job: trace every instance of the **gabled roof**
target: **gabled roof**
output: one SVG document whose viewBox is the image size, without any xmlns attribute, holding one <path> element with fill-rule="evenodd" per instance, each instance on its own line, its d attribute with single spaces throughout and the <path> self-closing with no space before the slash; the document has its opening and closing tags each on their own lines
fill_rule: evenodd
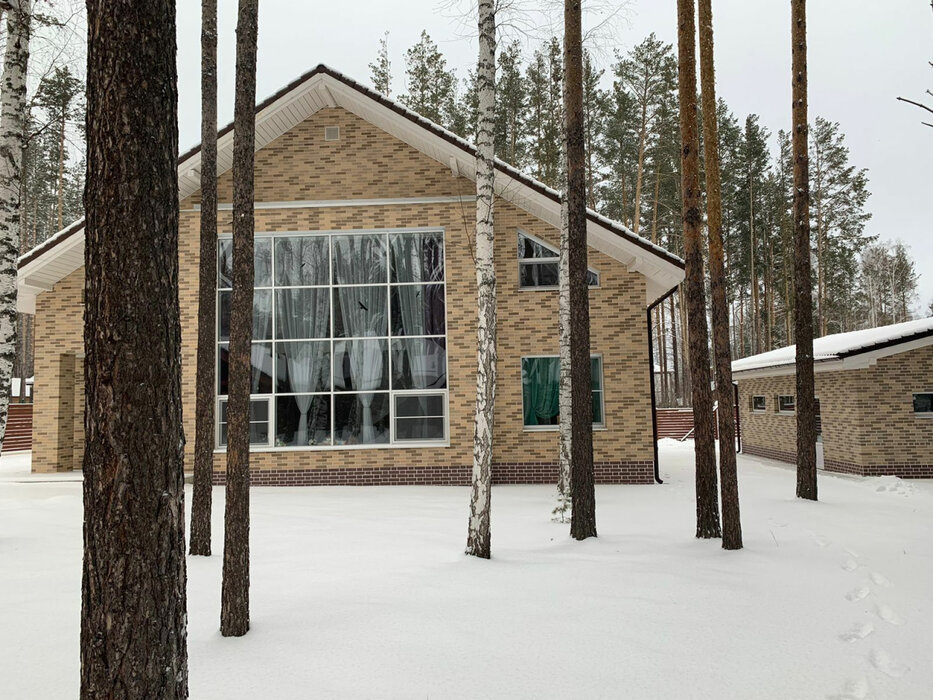
<svg viewBox="0 0 933 700">
<path fill-rule="evenodd" d="M 816 371 L 827 371 L 841 369 L 855 369 L 869 366 L 880 357 L 903 352 L 927 345 L 933 345 L 933 317 L 886 326 L 830 335 L 814 339 L 814 360 Z M 748 376 L 765 376 L 793 373 L 795 368 L 796 345 L 786 347 L 737 360 L 732 363 L 733 374 Z"/>
<path fill-rule="evenodd" d="M 300 77 L 257 105 L 255 122 L 257 151 L 321 109 L 340 106 L 451 169 L 454 174 L 475 179 L 474 145 L 336 71 L 322 64 Z M 630 269 L 644 275 L 647 281 L 646 305 L 652 303 L 678 284 L 684 278 L 684 263 L 680 258 L 640 237 L 622 225 L 588 209 L 587 237 L 590 246 L 620 261 Z M 84 223 L 82 219 L 57 233 L 18 260 L 18 284 L 21 310 L 31 311 L 37 294 L 51 289 L 54 284 L 83 265 Z M 555 227 L 560 226 L 560 194 L 502 161 L 497 159 L 496 194 Z M 201 153 L 199 145 L 180 155 L 178 162 L 179 198 L 183 199 L 198 191 Z M 233 123 L 218 131 L 218 176 L 232 167 Z"/>
</svg>

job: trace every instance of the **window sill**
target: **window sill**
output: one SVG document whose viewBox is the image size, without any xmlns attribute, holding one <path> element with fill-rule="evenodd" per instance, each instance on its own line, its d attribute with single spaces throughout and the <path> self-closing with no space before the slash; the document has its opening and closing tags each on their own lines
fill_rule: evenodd
<svg viewBox="0 0 933 700">
<path fill-rule="evenodd" d="M 551 285 L 552 286 L 535 285 L 537 286 L 518 286 L 518 291 L 559 291 L 560 287 Z M 599 289 L 601 285 L 588 285 L 588 289 Z"/>
<path fill-rule="evenodd" d="M 301 446 L 253 446 L 249 449 L 251 454 L 258 453 L 320 452 L 374 449 L 372 450 L 400 449 L 450 448 L 449 439 L 444 441 L 432 441 L 377 444 L 341 445 Z M 226 447 L 214 448 L 214 454 L 226 454 Z"/>
<path fill-rule="evenodd" d="M 914 412 L 914 416 L 917 418 L 928 419 L 933 419 L 933 412 Z"/>
<path fill-rule="evenodd" d="M 527 433 L 548 432 L 559 432 L 559 426 L 523 426 L 523 432 Z M 594 425 L 592 429 L 593 432 L 600 432 L 609 431 L 606 425 Z"/>
<path fill-rule="evenodd" d="M 767 413 L 766 409 L 759 410 L 755 409 L 754 408 L 751 412 L 752 414 L 763 415 Z"/>
<path fill-rule="evenodd" d="M 795 416 L 797 412 L 793 411 L 776 411 L 777 415 L 788 416 Z"/>
</svg>

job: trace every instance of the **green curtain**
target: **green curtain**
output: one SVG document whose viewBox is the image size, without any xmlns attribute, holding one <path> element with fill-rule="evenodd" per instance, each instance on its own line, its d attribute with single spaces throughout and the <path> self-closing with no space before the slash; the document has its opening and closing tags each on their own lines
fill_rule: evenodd
<svg viewBox="0 0 933 700">
<path fill-rule="evenodd" d="M 526 358 L 522 360 L 524 424 L 528 426 L 557 424 L 559 413 L 559 358 L 553 357 L 542 357 L 540 358 Z"/>
</svg>

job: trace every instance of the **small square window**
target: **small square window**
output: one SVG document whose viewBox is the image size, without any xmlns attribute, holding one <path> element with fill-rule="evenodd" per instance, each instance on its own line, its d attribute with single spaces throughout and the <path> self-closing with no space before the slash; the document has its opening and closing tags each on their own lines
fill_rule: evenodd
<svg viewBox="0 0 933 700">
<path fill-rule="evenodd" d="M 340 139 L 340 131 L 339 126 L 326 126 L 325 129 L 325 141 L 336 141 Z"/>
<path fill-rule="evenodd" d="M 778 397 L 778 411 L 781 413 L 795 413 L 795 397 L 791 395 L 782 395 Z"/>
<path fill-rule="evenodd" d="M 927 416 L 933 416 L 933 392 L 927 393 L 917 393 L 913 394 L 913 401 L 914 413 Z"/>
<path fill-rule="evenodd" d="M 559 287 L 559 250 L 523 232 L 518 232 L 519 288 L 539 288 L 551 289 Z M 588 285 L 592 287 L 599 287 L 599 273 L 588 267 L 587 280 Z"/>
<path fill-rule="evenodd" d="M 757 412 L 764 412 L 766 409 L 766 396 L 753 396 L 751 404 L 752 411 Z"/>
</svg>

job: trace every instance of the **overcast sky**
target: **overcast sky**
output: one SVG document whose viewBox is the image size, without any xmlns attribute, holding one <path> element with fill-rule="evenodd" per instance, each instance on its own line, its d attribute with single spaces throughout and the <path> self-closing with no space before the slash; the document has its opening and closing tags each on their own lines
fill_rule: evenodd
<svg viewBox="0 0 933 700">
<path fill-rule="evenodd" d="M 869 169 L 872 219 L 867 230 L 884 238 L 901 238 L 911 246 L 920 274 L 920 302 L 924 311 L 933 297 L 933 230 L 930 207 L 933 130 L 920 124 L 928 115 L 894 99 L 899 95 L 916 99 L 933 86 L 933 71 L 926 62 L 933 58 L 933 13 L 927 0 L 812 0 L 808 2 L 810 114 L 840 122 L 849 142 L 852 163 Z M 368 84 L 368 63 L 374 59 L 380 37 L 388 29 L 396 91 L 403 91 L 404 52 L 426 28 L 461 78 L 475 60 L 476 42 L 467 37 L 463 26 L 433 0 L 346 0 L 334 3 L 302 2 L 294 0 L 260 0 L 257 100 L 265 97 L 321 62 Z M 772 132 L 788 126 L 790 111 L 790 0 L 714 0 L 717 89 L 739 118 L 755 112 Z M 182 152 L 199 140 L 200 2 L 184 0 L 178 4 L 180 114 L 180 145 Z M 620 22 L 606 48 L 625 51 L 651 32 L 674 44 L 676 33 L 676 0 L 632 0 L 625 22 Z M 232 119 L 236 0 L 219 0 L 219 119 L 222 126 Z"/>
</svg>

